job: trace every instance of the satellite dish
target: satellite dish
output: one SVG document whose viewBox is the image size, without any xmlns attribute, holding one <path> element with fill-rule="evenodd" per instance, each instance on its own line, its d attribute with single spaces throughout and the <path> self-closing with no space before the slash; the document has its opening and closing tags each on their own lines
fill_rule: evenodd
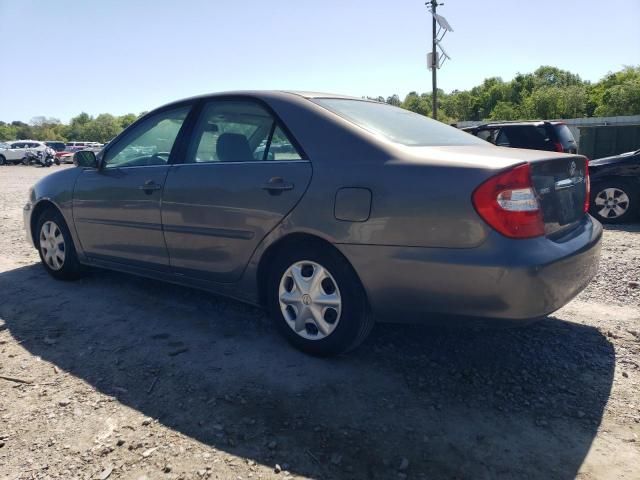
<svg viewBox="0 0 640 480">
<path fill-rule="evenodd" d="M 432 13 L 438 24 L 443 30 L 453 32 L 453 29 L 448 22 L 444 17 L 435 13 Z"/>
</svg>

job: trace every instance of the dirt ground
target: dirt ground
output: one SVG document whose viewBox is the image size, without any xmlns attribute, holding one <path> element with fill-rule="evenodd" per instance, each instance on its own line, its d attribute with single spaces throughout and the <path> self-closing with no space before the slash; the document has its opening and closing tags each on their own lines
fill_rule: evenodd
<svg viewBox="0 0 640 480">
<path fill-rule="evenodd" d="M 64 167 L 0 166 L 0 475 L 2 479 L 263 479 L 281 478 L 354 479 L 639 479 L 640 471 L 640 226 L 609 227 L 605 232 L 601 270 L 594 282 L 573 302 L 543 321 L 523 328 L 435 328 L 401 325 L 377 325 L 369 339 L 356 351 L 337 359 L 315 359 L 296 352 L 283 341 L 261 311 L 211 294 L 100 270 L 73 284 L 53 280 L 38 263 L 38 255 L 24 240 L 21 212 L 30 185 L 43 176 Z"/>
</svg>

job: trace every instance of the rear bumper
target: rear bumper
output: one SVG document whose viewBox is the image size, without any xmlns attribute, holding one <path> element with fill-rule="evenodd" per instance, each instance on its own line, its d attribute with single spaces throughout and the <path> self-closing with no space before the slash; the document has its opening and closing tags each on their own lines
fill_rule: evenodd
<svg viewBox="0 0 640 480">
<path fill-rule="evenodd" d="M 493 232 L 482 246 L 472 249 L 425 248 L 389 246 L 338 245 L 359 274 L 368 296 L 373 313 L 378 320 L 408 322 L 434 321 L 433 313 L 450 315 L 510 319 L 532 319 L 544 316 L 562 307 L 586 287 L 597 272 L 602 232 L 602 226 L 589 215 L 570 233 L 554 241 L 543 237 L 529 240 L 511 240 Z"/>
</svg>

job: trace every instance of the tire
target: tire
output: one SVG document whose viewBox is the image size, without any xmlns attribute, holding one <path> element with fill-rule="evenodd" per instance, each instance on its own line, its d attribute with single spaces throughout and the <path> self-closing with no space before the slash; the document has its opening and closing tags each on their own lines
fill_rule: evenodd
<svg viewBox="0 0 640 480">
<path fill-rule="evenodd" d="M 59 166 L 61 164 L 59 159 L 56 158 L 55 162 L 56 166 Z"/>
<path fill-rule="evenodd" d="M 590 211 L 593 216 L 601 222 L 609 224 L 618 223 L 624 223 L 632 220 L 638 217 L 640 198 L 638 188 L 623 180 L 613 179 L 607 181 L 599 182 L 593 185 L 591 190 L 590 207 Z"/>
<path fill-rule="evenodd" d="M 78 260 L 77 254 L 69 230 L 63 217 L 57 210 L 51 208 L 44 211 L 40 216 L 36 224 L 36 238 L 37 248 L 43 265 L 47 272 L 55 278 L 61 280 L 75 280 L 83 276 L 85 270 Z M 62 245 L 62 255 L 59 254 L 60 244 Z M 45 225 L 47 225 L 46 229 L 42 230 Z M 51 251 L 51 255 L 46 254 Z"/>
<path fill-rule="evenodd" d="M 0 165 L 5 165 L 6 163 L 6 158 L 2 155 L 0 155 Z"/>
<path fill-rule="evenodd" d="M 277 255 L 271 266 L 268 279 L 268 305 L 271 316 L 281 334 L 296 348 L 306 353 L 317 356 L 328 356 L 340 354 L 356 348 L 365 339 L 372 329 L 374 322 L 370 314 L 365 292 L 354 270 L 338 253 L 325 246 L 312 243 L 303 246 L 296 246 Z M 310 315 L 312 308 L 321 315 L 325 322 L 309 317 L 299 332 L 295 330 L 297 316 L 301 309 Z M 302 278 L 298 277 L 298 281 L 304 284 L 302 290 L 298 289 L 292 275 L 292 268 L 297 268 Z M 320 275 L 319 290 L 307 289 L 316 274 Z M 339 306 L 315 303 L 314 296 L 320 302 L 335 301 L 339 299 Z M 281 302 L 281 296 L 289 297 L 291 301 Z M 322 325 L 326 332 L 322 332 L 317 325 Z M 295 296 L 299 301 L 292 301 Z"/>
</svg>

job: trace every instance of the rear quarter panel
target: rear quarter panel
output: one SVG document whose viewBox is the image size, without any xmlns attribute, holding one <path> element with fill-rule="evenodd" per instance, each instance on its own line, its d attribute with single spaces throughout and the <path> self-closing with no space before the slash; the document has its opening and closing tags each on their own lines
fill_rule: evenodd
<svg viewBox="0 0 640 480">
<path fill-rule="evenodd" d="M 279 236 L 296 231 L 313 233 L 334 243 L 346 243 L 458 248 L 468 248 L 481 244 L 486 235 L 486 227 L 475 211 L 471 202 L 471 194 L 480 182 L 495 171 L 484 164 L 457 162 L 455 156 L 443 158 L 442 149 L 422 150 L 400 149 L 395 145 L 373 136 L 363 130 L 305 99 L 298 102 L 274 100 L 269 102 L 302 146 L 313 164 L 313 178 L 305 196 L 274 233 Z M 359 186 L 372 192 L 370 215 L 366 222 L 336 220 L 334 213 L 335 199 L 339 189 Z M 431 154 L 435 157 L 431 163 L 423 161 Z M 496 167 L 508 165 L 514 162 L 510 159 Z"/>
</svg>

